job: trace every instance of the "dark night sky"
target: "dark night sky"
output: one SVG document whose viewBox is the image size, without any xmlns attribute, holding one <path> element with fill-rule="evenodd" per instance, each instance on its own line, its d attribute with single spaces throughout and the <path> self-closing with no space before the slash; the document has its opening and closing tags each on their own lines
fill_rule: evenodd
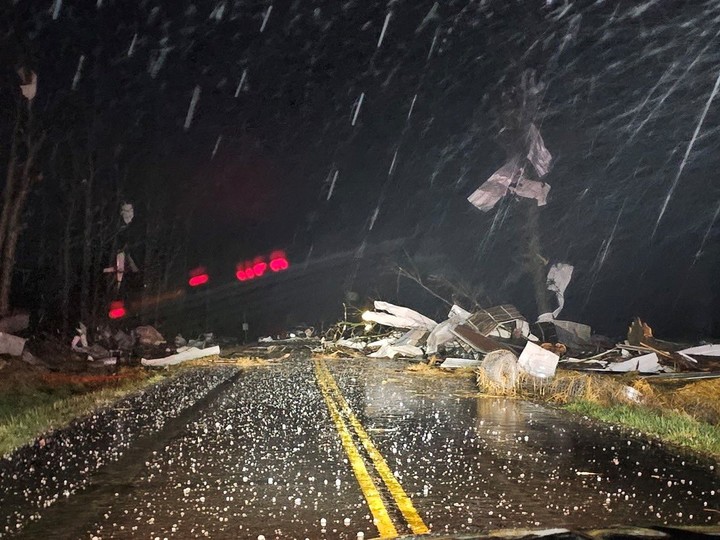
<svg viewBox="0 0 720 540">
<path fill-rule="evenodd" d="M 485 287 L 491 300 L 531 306 L 526 280 L 517 269 L 517 238 L 522 216 L 512 200 L 485 215 L 470 205 L 465 198 L 505 162 L 505 154 L 497 139 L 502 113 L 501 94 L 517 85 L 522 71 L 533 68 L 546 87 L 536 120 L 554 160 L 549 203 L 539 214 L 546 258 L 576 265 L 563 316 L 588 322 L 604 332 L 621 333 L 630 315 L 641 314 L 672 335 L 720 335 L 720 224 L 712 222 L 720 201 L 720 183 L 717 179 L 720 103 L 712 101 L 691 150 L 687 152 L 720 70 L 720 4 L 714 1 L 645 2 L 548 0 L 411 0 L 351 0 L 287 1 L 221 0 L 65 1 L 52 19 L 56 0 L 30 1 L 12 7 L 19 50 L 40 74 L 39 104 L 53 113 L 58 129 L 94 104 L 103 121 L 99 146 L 116 149 L 117 159 L 134 165 L 123 195 L 141 210 L 145 196 L 172 199 L 178 213 L 192 213 L 189 258 L 217 269 L 232 267 L 236 260 L 282 247 L 301 261 L 311 248 L 314 258 L 406 237 L 407 251 L 429 265 L 429 271 L 458 276 Z M 194 88 L 202 89 L 190 127 L 183 129 Z M 71 89 L 80 55 L 87 56 L 77 86 Z M 666 211 L 658 225 L 661 209 L 673 185 Z M 391 14 L 380 47 L 378 43 L 387 14 Z M 329 201 L 330 180 L 337 170 L 337 180 Z M 352 120 L 361 95 L 363 100 L 354 126 Z M 28 232 L 26 250 L 34 244 Z"/>
</svg>

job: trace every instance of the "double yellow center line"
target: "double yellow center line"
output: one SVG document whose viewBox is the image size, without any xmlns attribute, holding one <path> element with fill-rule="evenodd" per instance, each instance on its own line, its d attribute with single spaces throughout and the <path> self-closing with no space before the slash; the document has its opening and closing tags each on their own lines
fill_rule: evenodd
<svg viewBox="0 0 720 540">
<path fill-rule="evenodd" d="M 344 449 L 357 480 L 370 509 L 381 537 L 390 538 L 398 536 L 398 532 L 388 512 L 384 501 L 366 466 L 365 461 L 353 440 L 352 434 L 348 427 L 348 423 L 364 448 L 378 475 L 413 533 L 421 535 L 430 531 L 415 509 L 411 501 L 390 469 L 382 455 L 377 449 L 342 394 L 324 360 L 319 359 L 314 361 L 317 380 L 332 419 L 338 432 Z"/>
</svg>

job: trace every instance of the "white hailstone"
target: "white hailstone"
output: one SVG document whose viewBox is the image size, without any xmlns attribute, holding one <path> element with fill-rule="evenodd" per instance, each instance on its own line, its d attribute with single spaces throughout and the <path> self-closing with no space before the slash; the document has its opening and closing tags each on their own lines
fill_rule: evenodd
<svg viewBox="0 0 720 540">
<path fill-rule="evenodd" d="M 339 488 L 341 484 L 341 480 L 339 478 L 335 480 L 336 487 L 338 487 Z"/>
<path fill-rule="evenodd" d="M 265 540 L 265 536 L 261 534 L 262 535 L 258 535 L 257 540 Z"/>
<path fill-rule="evenodd" d="M 357 533 L 357 540 L 363 540 L 364 538 L 364 532 L 361 531 Z"/>
<path fill-rule="evenodd" d="M 268 478 L 268 484 L 272 485 L 274 481 L 272 477 Z"/>
<path fill-rule="evenodd" d="M 344 524 L 346 527 L 349 526 L 351 521 L 350 518 L 345 518 L 344 520 Z"/>
<path fill-rule="evenodd" d="M 294 501 L 296 506 L 299 506 L 301 503 L 301 498 L 297 497 L 299 498 L 294 499 L 296 500 Z"/>
<path fill-rule="evenodd" d="M 327 521 L 326 518 L 321 518 L 320 523 L 321 527 L 325 527 L 327 525 Z"/>
</svg>

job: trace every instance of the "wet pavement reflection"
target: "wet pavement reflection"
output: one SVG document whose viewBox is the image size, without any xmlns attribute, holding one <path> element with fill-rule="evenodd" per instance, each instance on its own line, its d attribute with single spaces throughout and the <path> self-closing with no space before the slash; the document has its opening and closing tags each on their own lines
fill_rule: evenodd
<svg viewBox="0 0 720 540">
<path fill-rule="evenodd" d="M 500 528 L 562 526 L 583 528 L 614 524 L 716 524 L 720 518 L 719 477 L 715 462 L 682 455 L 617 428 L 601 427 L 560 412 L 527 402 L 478 397 L 472 377 L 429 376 L 408 371 L 406 363 L 372 360 L 328 360 L 326 364 L 352 409 L 432 532 L 469 532 Z M 101 497 L 89 490 L 57 508 L 51 520 L 41 519 L 32 530 L 48 538 L 84 537 L 89 538 L 372 538 L 378 534 L 365 498 L 354 475 L 318 385 L 312 360 L 301 360 L 280 365 L 249 369 L 159 448 L 148 452 L 139 473 L 128 479 L 116 470 L 116 486 Z M 386 493 L 382 493 L 400 535 L 410 530 Z M 73 519 L 73 506 L 93 509 L 88 519 Z"/>
</svg>

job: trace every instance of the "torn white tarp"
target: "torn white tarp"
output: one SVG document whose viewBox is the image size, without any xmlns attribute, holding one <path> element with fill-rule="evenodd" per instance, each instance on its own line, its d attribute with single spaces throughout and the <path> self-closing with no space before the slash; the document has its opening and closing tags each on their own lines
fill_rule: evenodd
<svg viewBox="0 0 720 540">
<path fill-rule="evenodd" d="M 632 358 L 621 362 L 609 363 L 606 369 L 607 371 L 616 372 L 626 372 L 637 371 L 641 373 L 658 373 L 662 371 L 662 366 L 660 365 L 658 357 L 656 353 L 652 353 Z"/>
<path fill-rule="evenodd" d="M 11 334 L 0 332 L 0 354 L 5 354 L 17 357 L 21 356 L 26 342 L 26 339 L 15 336 Z"/>
<path fill-rule="evenodd" d="M 559 356 L 531 342 L 528 342 L 522 352 L 518 359 L 518 364 L 521 369 L 531 375 L 542 378 L 546 378 L 554 376 L 557 365 L 559 360 Z"/>
<path fill-rule="evenodd" d="M 478 188 L 468 197 L 468 201 L 481 211 L 490 211 L 506 194 L 510 185 L 521 178 L 524 170 L 520 167 L 517 159 L 512 159 L 495 172 L 491 177 Z"/>
<path fill-rule="evenodd" d="M 121 204 L 120 214 L 123 221 L 126 225 L 130 224 L 134 217 L 134 209 L 132 204 L 128 203 Z"/>
<path fill-rule="evenodd" d="M 535 125 L 531 124 L 528 134 L 529 146 L 527 157 L 528 161 L 532 164 L 540 178 L 544 177 L 549 172 L 552 158 L 552 156 L 545 146 L 543 139 L 539 131 Z"/>
<path fill-rule="evenodd" d="M 454 304 L 448 314 L 448 319 L 438 324 L 430 333 L 427 339 L 427 354 L 435 354 L 439 347 L 455 339 L 455 335 L 452 332 L 458 324 L 463 324 L 470 318 L 471 313 Z"/>
<path fill-rule="evenodd" d="M 537 200 L 537 206 L 543 206 L 547 204 L 547 197 L 550 190 L 550 185 L 546 183 L 527 179 L 521 176 L 516 185 L 510 187 L 508 191 L 520 197 Z"/>
<path fill-rule="evenodd" d="M 551 313 L 541 314 L 538 318 L 538 322 L 545 322 L 556 318 L 560 313 L 564 306 L 564 293 L 571 280 L 574 266 L 564 263 L 557 263 L 552 265 L 548 273 L 546 282 L 548 291 L 555 293 L 558 303 L 558 308 Z"/>
<path fill-rule="evenodd" d="M 694 355 L 709 356 L 720 356 L 720 344 L 707 344 L 686 349 L 679 351 L 682 354 Z"/>
<path fill-rule="evenodd" d="M 377 358 L 394 358 L 395 356 L 412 357 L 418 357 L 423 355 L 423 350 L 418 347 L 410 345 L 396 345 L 388 344 L 382 346 L 379 350 L 367 356 Z"/>
<path fill-rule="evenodd" d="M 220 346 L 215 346 L 204 349 L 189 348 L 181 352 L 163 358 L 155 359 L 147 359 L 143 358 L 141 361 L 142 365 L 159 367 L 179 364 L 186 361 L 198 359 L 210 356 L 220 355 Z"/>
<path fill-rule="evenodd" d="M 362 314 L 362 320 L 369 322 L 375 322 L 379 324 L 392 327 L 409 329 L 414 328 L 423 328 L 430 331 L 438 324 L 436 322 L 411 309 L 381 301 L 375 301 L 374 306 L 377 311 L 367 311 Z M 383 311 L 388 313 L 382 313 Z"/>
</svg>

